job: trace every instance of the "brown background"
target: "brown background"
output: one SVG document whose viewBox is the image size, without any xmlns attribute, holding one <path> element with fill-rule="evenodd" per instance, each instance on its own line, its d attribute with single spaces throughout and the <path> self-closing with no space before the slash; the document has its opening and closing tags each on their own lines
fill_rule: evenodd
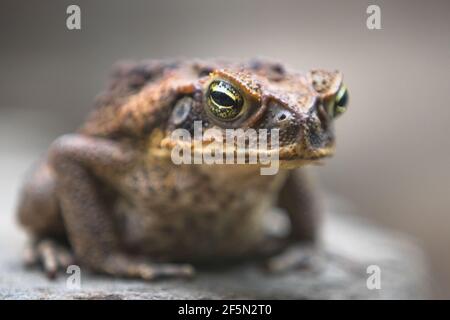
<svg viewBox="0 0 450 320">
<path fill-rule="evenodd" d="M 0 5 L 0 153 L 1 168 L 0 221 L 10 221 L 19 182 L 24 170 L 52 139 L 60 134 L 74 129 L 82 120 L 94 97 L 104 86 L 110 66 L 118 59 L 181 57 L 225 57 L 243 59 L 256 56 L 271 57 L 299 70 L 306 70 L 313 67 L 336 68 L 343 71 L 351 94 L 350 110 L 337 123 L 338 147 L 336 156 L 323 167 L 315 169 L 323 189 L 351 201 L 361 215 L 369 217 L 383 225 L 405 231 L 414 236 L 426 251 L 431 265 L 434 291 L 437 297 L 450 297 L 450 151 L 448 122 L 450 118 L 449 60 L 450 56 L 450 2 L 446 1 L 228 1 L 162 1 L 158 3 L 139 1 L 2 1 Z M 66 7 L 72 3 L 80 4 L 82 11 L 82 31 L 68 31 L 65 26 Z M 379 4 L 382 12 L 382 30 L 371 31 L 366 28 L 366 9 L 369 4 Z"/>
</svg>

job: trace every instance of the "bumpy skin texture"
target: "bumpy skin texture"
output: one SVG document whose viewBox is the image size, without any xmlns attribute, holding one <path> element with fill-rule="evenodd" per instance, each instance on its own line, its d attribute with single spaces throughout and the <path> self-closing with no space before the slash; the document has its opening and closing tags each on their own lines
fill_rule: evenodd
<svg viewBox="0 0 450 320">
<path fill-rule="evenodd" d="M 333 116 L 329 106 L 342 84 L 341 73 L 318 70 L 304 74 L 288 73 L 280 64 L 258 60 L 245 63 L 234 63 L 218 61 L 151 61 L 123 63 L 116 67 L 109 89 L 97 99 L 97 105 L 81 128 L 75 133 L 65 135 L 57 139 L 26 181 L 18 209 L 19 220 L 29 233 L 33 241 L 26 257 L 28 263 L 41 263 L 50 276 L 74 260 L 96 272 L 119 276 L 153 279 L 162 276 L 190 276 L 194 271 L 189 263 L 225 262 L 257 257 L 272 257 L 268 265 L 278 270 L 297 266 L 296 254 L 283 255 L 283 249 L 291 243 L 312 243 L 316 236 L 317 205 L 303 172 L 287 170 L 332 155 L 334 145 Z M 194 120 L 201 120 L 205 129 L 213 127 L 222 130 L 229 128 L 280 129 L 280 158 L 282 169 L 275 176 L 263 176 L 256 165 L 175 165 L 168 155 L 177 142 L 171 139 L 171 132 L 179 127 L 192 131 Z M 206 99 L 208 85 L 219 78 L 234 83 L 246 101 L 246 110 L 237 120 L 223 122 L 209 114 Z M 261 216 L 274 205 L 283 208 L 291 221 L 290 235 L 282 239 L 268 239 Z M 180 109 L 181 99 L 188 106 Z"/>
</svg>

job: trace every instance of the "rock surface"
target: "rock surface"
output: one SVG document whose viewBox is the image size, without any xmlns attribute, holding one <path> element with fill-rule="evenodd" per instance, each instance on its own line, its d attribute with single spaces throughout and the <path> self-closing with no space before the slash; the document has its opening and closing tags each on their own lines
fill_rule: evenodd
<svg viewBox="0 0 450 320">
<path fill-rule="evenodd" d="M 349 214 L 326 214 L 323 232 L 323 242 L 318 267 L 308 270 L 297 271 L 281 275 L 273 275 L 265 273 L 257 266 L 249 265 L 234 267 L 225 271 L 200 270 L 194 280 L 162 280 L 151 283 L 134 280 L 115 279 L 96 276 L 81 271 L 81 289 L 75 290 L 66 288 L 67 275 L 61 274 L 57 280 L 49 281 L 38 271 L 31 271 L 23 268 L 20 259 L 20 249 L 23 239 L 11 225 L 3 224 L 0 228 L 0 299 L 209 299 L 236 298 L 251 299 L 255 298 L 270 299 L 418 299 L 428 298 L 427 270 L 421 253 L 411 241 L 403 236 L 377 228 Z M 381 289 L 369 290 L 365 284 L 369 275 L 366 271 L 369 265 L 378 265 L 381 271 Z"/>
</svg>

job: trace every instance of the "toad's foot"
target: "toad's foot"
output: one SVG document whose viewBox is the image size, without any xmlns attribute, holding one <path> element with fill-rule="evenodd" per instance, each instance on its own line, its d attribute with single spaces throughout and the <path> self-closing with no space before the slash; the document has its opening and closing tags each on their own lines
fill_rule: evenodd
<svg viewBox="0 0 450 320">
<path fill-rule="evenodd" d="M 109 257 L 103 262 L 99 268 L 95 268 L 97 272 L 105 273 L 110 275 L 119 277 L 138 278 L 146 280 L 153 280 L 161 278 L 191 278 L 194 274 L 194 268 L 188 264 L 182 264 L 154 263 L 142 258 L 131 257 L 127 255 L 119 254 L 114 254 Z"/>
<path fill-rule="evenodd" d="M 321 262 L 321 254 L 319 249 L 314 245 L 306 244 L 301 245 L 294 245 L 288 248 L 283 252 L 270 258 L 265 261 L 265 266 L 268 271 L 276 273 L 285 272 L 293 270 L 303 270 L 316 271 L 319 269 Z"/>
<path fill-rule="evenodd" d="M 24 255 L 24 259 L 25 265 L 29 267 L 36 266 L 41 266 L 49 279 L 53 279 L 56 278 L 58 271 L 66 271 L 67 267 L 73 264 L 75 260 L 73 255 L 69 248 L 61 244 L 54 240 L 48 239 L 42 239 L 30 244 L 25 248 Z"/>
</svg>

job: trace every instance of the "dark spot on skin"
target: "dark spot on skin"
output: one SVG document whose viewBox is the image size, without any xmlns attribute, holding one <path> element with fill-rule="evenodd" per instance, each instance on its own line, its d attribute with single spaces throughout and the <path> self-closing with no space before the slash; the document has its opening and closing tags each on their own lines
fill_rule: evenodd
<svg viewBox="0 0 450 320">
<path fill-rule="evenodd" d="M 194 194 L 193 198 L 194 202 L 198 203 L 202 201 L 202 197 L 201 195 L 196 193 L 197 194 Z"/>
<path fill-rule="evenodd" d="M 130 88 L 134 90 L 137 90 L 143 87 L 146 82 L 150 80 L 151 76 L 149 75 L 133 75 L 133 76 L 130 80 Z"/>
<path fill-rule="evenodd" d="M 316 108 L 317 112 L 317 115 L 320 121 L 321 126 L 323 130 L 327 130 L 329 122 L 329 116 L 325 108 L 322 103 L 319 103 Z"/>
<path fill-rule="evenodd" d="M 330 130 L 324 129 L 323 130 L 323 125 L 318 123 L 314 120 L 313 119 L 309 119 L 308 124 L 306 124 L 307 128 L 308 128 L 305 134 L 311 147 L 316 148 L 324 147 L 327 143 L 333 140 L 333 134 Z"/>
<path fill-rule="evenodd" d="M 186 228 L 190 229 L 194 229 L 196 225 L 196 223 L 194 219 L 193 220 L 192 216 L 188 215 L 186 216 L 185 216 L 184 220 L 184 224 L 186 227 Z"/>
<path fill-rule="evenodd" d="M 277 73 L 281 75 L 284 75 L 285 74 L 285 70 L 283 66 L 280 64 L 276 64 L 272 65 L 272 70 Z"/>
<path fill-rule="evenodd" d="M 175 234 L 176 232 L 175 228 L 173 226 L 165 225 L 164 227 L 163 225 L 160 229 L 161 232 L 167 235 Z"/>
<path fill-rule="evenodd" d="M 215 212 L 209 212 L 205 213 L 205 218 L 211 221 L 212 220 L 216 220 L 217 215 L 215 214 L 213 213 Z"/>
<path fill-rule="evenodd" d="M 138 90 L 143 87 L 146 83 L 152 80 L 155 74 L 155 72 L 146 65 L 138 65 L 130 70 L 127 75 L 128 79 L 129 87 L 133 90 Z"/>
<path fill-rule="evenodd" d="M 202 67 L 204 68 L 200 68 L 199 72 L 198 70 L 198 75 L 199 77 L 203 77 L 207 76 L 214 71 L 214 69 L 210 67 Z"/>
<path fill-rule="evenodd" d="M 259 60 L 258 60 L 254 59 L 256 60 L 251 60 L 249 63 L 250 68 L 254 70 L 260 70 L 263 65 L 263 63 Z"/>
<path fill-rule="evenodd" d="M 316 148 L 321 146 L 322 142 L 322 140 L 319 133 L 315 130 L 310 130 L 308 133 L 309 142 L 312 147 L 316 147 Z"/>
<path fill-rule="evenodd" d="M 172 190 L 171 188 L 170 196 L 173 198 L 179 197 L 178 196 L 179 193 L 178 190 L 174 188 Z"/>
</svg>

